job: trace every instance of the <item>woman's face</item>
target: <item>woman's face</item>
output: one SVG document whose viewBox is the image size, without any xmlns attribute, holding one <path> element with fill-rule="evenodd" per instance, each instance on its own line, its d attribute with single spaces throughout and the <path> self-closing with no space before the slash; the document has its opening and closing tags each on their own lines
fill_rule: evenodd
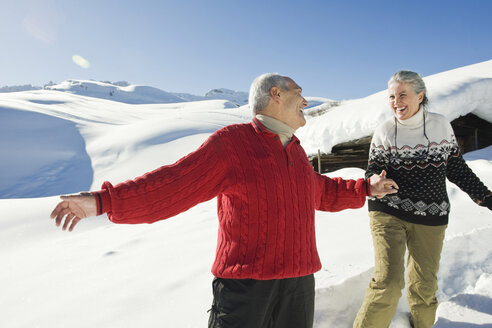
<svg viewBox="0 0 492 328">
<path fill-rule="evenodd" d="M 403 82 L 392 82 L 388 88 L 389 104 L 395 116 L 400 120 L 406 120 L 410 118 L 415 115 L 418 111 L 421 103 L 424 97 L 424 90 L 417 94 L 414 90 L 411 84 Z"/>
</svg>

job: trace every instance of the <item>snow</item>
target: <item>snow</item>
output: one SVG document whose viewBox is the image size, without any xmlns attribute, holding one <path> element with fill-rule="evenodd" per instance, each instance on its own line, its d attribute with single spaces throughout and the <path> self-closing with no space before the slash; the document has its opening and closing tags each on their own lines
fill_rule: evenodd
<svg viewBox="0 0 492 328">
<path fill-rule="evenodd" d="M 99 188 L 104 180 L 119 182 L 174 161 L 198 147 L 212 132 L 225 125 L 251 121 L 249 106 L 228 109 L 228 99 L 158 104 L 132 104 L 63 91 L 32 90 L 0 94 L 0 251 L 0 327 L 202 327 L 206 325 L 212 298 L 210 271 L 214 256 L 217 236 L 216 200 L 199 205 L 173 218 L 150 225 L 114 225 L 104 216 L 83 220 L 72 233 L 62 232 L 48 217 L 58 200 L 59 194 Z M 439 301 L 437 327 L 492 327 L 492 218 L 490 210 L 478 206 L 452 183 L 448 187 L 452 208 L 439 273 Z M 366 206 L 361 209 L 331 213 L 317 212 L 316 232 L 323 269 L 316 274 L 316 298 L 315 327 L 350 327 L 361 303 L 373 270 L 373 251 Z M 389 114 L 382 92 L 362 99 L 348 100 L 316 117 L 310 118 L 307 126 L 301 130 L 302 144 L 311 149 L 329 149 L 333 144 L 366 135 Z M 425 78 L 435 109 L 450 119 L 472 112 L 490 121 L 492 110 L 489 79 L 492 74 L 492 60 Z M 488 186 L 492 188 L 492 147 L 465 154 L 465 158 L 474 171 Z M 407 328 L 408 306 L 403 295 L 391 328 Z M 363 169 L 347 168 L 328 174 L 348 178 L 363 177 Z M 314 108 L 333 102 L 324 98 L 313 98 Z"/>
<path fill-rule="evenodd" d="M 10 86 L 8 86 L 0 87 L 0 93 L 11 92 L 15 92 L 33 90 L 38 90 L 42 88 L 40 87 L 33 86 L 29 84 L 29 85 Z"/>
<path fill-rule="evenodd" d="M 89 80 L 84 80 L 70 79 L 58 84 L 49 84 L 44 87 L 47 90 L 61 91 L 79 95 L 93 97 L 115 101 L 131 104 L 150 104 L 173 103 L 209 100 L 213 99 L 228 100 L 227 107 L 232 108 L 247 104 L 248 98 L 248 93 L 221 88 L 209 91 L 205 96 L 200 96 L 184 93 L 175 93 L 164 91 L 154 87 L 142 85 L 133 85 L 123 81 L 113 83 L 109 82 L 101 82 Z M 11 90 L 7 86 L 5 90 Z"/>
</svg>

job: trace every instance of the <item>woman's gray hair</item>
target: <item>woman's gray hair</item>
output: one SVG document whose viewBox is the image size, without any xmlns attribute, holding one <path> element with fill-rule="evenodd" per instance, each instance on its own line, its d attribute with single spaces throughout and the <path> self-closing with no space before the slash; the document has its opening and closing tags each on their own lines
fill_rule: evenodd
<svg viewBox="0 0 492 328">
<path fill-rule="evenodd" d="M 427 90 L 424 82 L 420 74 L 412 71 L 402 70 L 397 72 L 390 78 L 388 82 L 388 87 L 392 83 L 396 82 L 400 82 L 407 83 L 411 84 L 414 90 L 417 94 L 424 90 L 424 97 L 421 104 L 425 109 L 428 103 Z"/>
<path fill-rule="evenodd" d="M 282 76 L 277 73 L 266 73 L 257 77 L 252 83 L 250 88 L 249 97 L 249 105 L 253 112 L 253 114 L 258 114 L 262 112 L 267 106 L 271 96 L 270 91 L 272 87 L 278 87 L 283 90 L 288 90 L 288 83 L 289 81 L 287 77 Z"/>
</svg>

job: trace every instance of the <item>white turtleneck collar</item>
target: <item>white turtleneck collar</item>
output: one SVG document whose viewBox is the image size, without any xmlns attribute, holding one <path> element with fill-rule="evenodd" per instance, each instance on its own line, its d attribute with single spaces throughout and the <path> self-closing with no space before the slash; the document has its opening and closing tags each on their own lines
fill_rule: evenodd
<svg viewBox="0 0 492 328">
<path fill-rule="evenodd" d="M 424 115 L 425 109 L 421 106 L 420 105 L 419 111 L 416 113 L 411 117 L 405 120 L 401 120 L 399 119 L 395 116 L 396 121 L 402 125 L 404 126 L 411 127 L 418 127 L 424 124 Z"/>
<path fill-rule="evenodd" d="M 296 130 L 279 120 L 272 117 L 260 114 L 257 114 L 256 117 L 268 130 L 278 135 L 281 141 L 284 146 L 288 144 L 292 138 L 295 131 Z"/>
</svg>

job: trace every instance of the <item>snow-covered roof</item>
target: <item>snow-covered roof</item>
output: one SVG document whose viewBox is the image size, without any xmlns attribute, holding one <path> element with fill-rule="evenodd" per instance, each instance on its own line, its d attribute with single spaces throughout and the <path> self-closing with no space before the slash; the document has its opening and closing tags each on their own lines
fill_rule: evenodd
<svg viewBox="0 0 492 328">
<path fill-rule="evenodd" d="M 363 98 L 344 101 L 338 106 L 320 116 L 309 119 L 305 127 L 298 130 L 297 135 L 301 140 L 303 146 L 308 154 L 316 154 L 319 148 L 323 153 L 330 153 L 333 146 L 339 143 L 371 135 L 378 124 L 384 121 L 392 115 L 387 102 L 387 91 L 385 90 Z M 485 120 L 492 123 L 492 60 L 467 66 L 433 75 L 424 78 L 428 92 L 429 104 L 429 110 L 439 113 L 445 116 L 451 121 L 461 116 L 472 113 Z"/>
</svg>

